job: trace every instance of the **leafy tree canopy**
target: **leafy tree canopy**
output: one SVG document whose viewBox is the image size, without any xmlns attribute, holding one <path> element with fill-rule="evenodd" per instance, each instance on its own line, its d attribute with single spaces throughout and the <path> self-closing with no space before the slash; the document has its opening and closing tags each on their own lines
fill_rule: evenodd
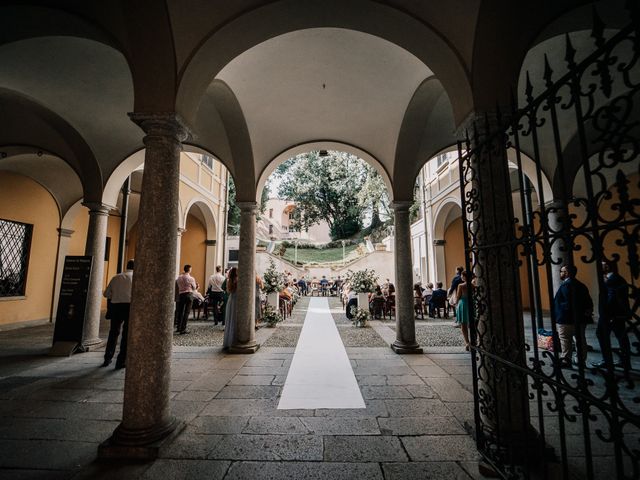
<svg viewBox="0 0 640 480">
<path fill-rule="evenodd" d="M 370 219 L 370 229 L 382 223 L 381 216 L 388 217 L 388 196 L 384 182 L 375 169 L 356 156 L 343 152 L 329 151 L 327 156 L 320 156 L 320 152 L 314 151 L 291 158 L 279 166 L 275 173 L 279 178 L 278 196 L 295 201 L 297 206 L 293 213 L 293 220 L 296 228 L 305 229 L 324 220 L 329 226 L 332 239 L 339 239 L 351 237 L 361 231 L 364 219 Z"/>
</svg>

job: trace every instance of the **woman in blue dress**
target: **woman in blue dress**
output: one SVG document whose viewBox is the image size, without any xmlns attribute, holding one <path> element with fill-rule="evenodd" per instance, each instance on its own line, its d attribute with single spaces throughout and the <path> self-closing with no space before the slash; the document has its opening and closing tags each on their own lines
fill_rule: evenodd
<svg viewBox="0 0 640 480">
<path fill-rule="evenodd" d="M 228 297 L 225 312 L 225 327 L 223 341 L 223 349 L 227 349 L 234 343 L 235 339 L 236 307 L 236 303 L 238 280 L 237 268 L 233 267 L 229 272 L 226 286 Z"/>
<path fill-rule="evenodd" d="M 469 319 L 469 310 L 467 298 L 468 286 L 467 278 L 469 273 L 465 271 L 461 273 L 462 282 L 458 285 L 456 293 L 457 294 L 456 315 L 456 324 L 460 325 L 465 344 L 465 350 L 469 351 L 469 333 L 468 329 Z"/>
</svg>

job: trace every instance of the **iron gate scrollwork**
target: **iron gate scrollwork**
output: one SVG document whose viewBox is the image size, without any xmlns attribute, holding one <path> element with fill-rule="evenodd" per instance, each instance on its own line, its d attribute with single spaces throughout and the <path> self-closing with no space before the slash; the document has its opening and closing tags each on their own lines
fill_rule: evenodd
<svg viewBox="0 0 640 480">
<path fill-rule="evenodd" d="M 471 329 L 477 446 L 485 458 L 504 478 L 640 478 L 640 251 L 640 20 L 635 2 L 630 2 L 632 23 L 622 30 L 607 30 L 594 11 L 594 30 L 566 35 L 562 62 L 545 55 L 543 73 L 538 79 L 526 74 L 523 92 L 509 112 L 496 111 L 475 119 L 458 147 L 467 267 L 475 276 L 469 299 L 473 314 Z M 588 54 L 584 53 L 585 39 L 591 42 Z"/>
</svg>

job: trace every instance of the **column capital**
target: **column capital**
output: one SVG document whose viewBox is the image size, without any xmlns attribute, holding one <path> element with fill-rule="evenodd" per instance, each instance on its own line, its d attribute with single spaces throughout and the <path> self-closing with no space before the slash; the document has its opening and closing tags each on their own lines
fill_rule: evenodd
<svg viewBox="0 0 640 480">
<path fill-rule="evenodd" d="M 168 137 L 178 142 L 183 142 L 189 138 L 193 138 L 193 134 L 181 116 L 174 112 L 155 112 L 151 113 L 143 112 L 132 112 L 128 114 L 131 120 L 139 126 L 148 136 L 163 137 Z"/>
<path fill-rule="evenodd" d="M 109 205 L 99 202 L 83 202 L 82 205 L 89 209 L 89 214 L 108 215 L 109 211 L 113 209 L 113 207 Z"/>
<path fill-rule="evenodd" d="M 59 228 L 57 230 L 59 234 L 60 237 L 65 237 L 70 238 L 75 231 L 71 229 Z"/>
<path fill-rule="evenodd" d="M 247 201 L 245 202 L 236 202 L 236 204 L 241 211 L 241 213 L 247 213 L 256 214 L 258 210 L 259 206 L 257 202 L 251 201 Z"/>
<path fill-rule="evenodd" d="M 457 138 L 464 138 L 467 131 L 470 138 L 473 136 L 474 128 L 477 132 L 479 137 L 485 137 L 493 134 L 500 130 L 509 120 L 510 114 L 494 109 L 486 110 L 474 110 L 461 122 L 456 131 Z"/>
<path fill-rule="evenodd" d="M 395 211 L 393 212 L 408 212 L 410 208 L 413 204 L 415 202 L 407 200 L 403 200 L 405 201 L 393 201 L 390 203 L 390 207 Z"/>
</svg>

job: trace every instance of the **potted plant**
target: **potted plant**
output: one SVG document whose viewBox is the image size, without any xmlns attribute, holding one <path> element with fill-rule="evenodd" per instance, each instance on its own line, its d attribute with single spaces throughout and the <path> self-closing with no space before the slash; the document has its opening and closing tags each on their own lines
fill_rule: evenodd
<svg viewBox="0 0 640 480">
<path fill-rule="evenodd" d="M 263 279 L 264 286 L 263 289 L 267 296 L 267 304 L 273 307 L 277 312 L 279 308 L 279 293 L 284 287 L 284 275 L 277 271 L 273 259 L 271 259 L 270 264 L 264 274 Z"/>
<path fill-rule="evenodd" d="M 265 307 L 262 319 L 263 322 L 266 323 L 266 326 L 272 328 L 276 327 L 277 323 L 282 322 L 283 318 L 278 309 L 274 308 L 271 304 L 266 304 Z"/>
<path fill-rule="evenodd" d="M 368 294 L 374 291 L 378 278 L 374 270 L 364 269 L 356 272 L 349 270 L 346 279 L 357 294 L 358 302 L 358 307 L 363 309 L 368 310 Z"/>
<path fill-rule="evenodd" d="M 367 321 L 369 320 L 370 316 L 368 309 L 358 308 L 352 307 L 353 317 L 352 321 L 355 326 L 359 328 L 366 327 Z"/>
</svg>

